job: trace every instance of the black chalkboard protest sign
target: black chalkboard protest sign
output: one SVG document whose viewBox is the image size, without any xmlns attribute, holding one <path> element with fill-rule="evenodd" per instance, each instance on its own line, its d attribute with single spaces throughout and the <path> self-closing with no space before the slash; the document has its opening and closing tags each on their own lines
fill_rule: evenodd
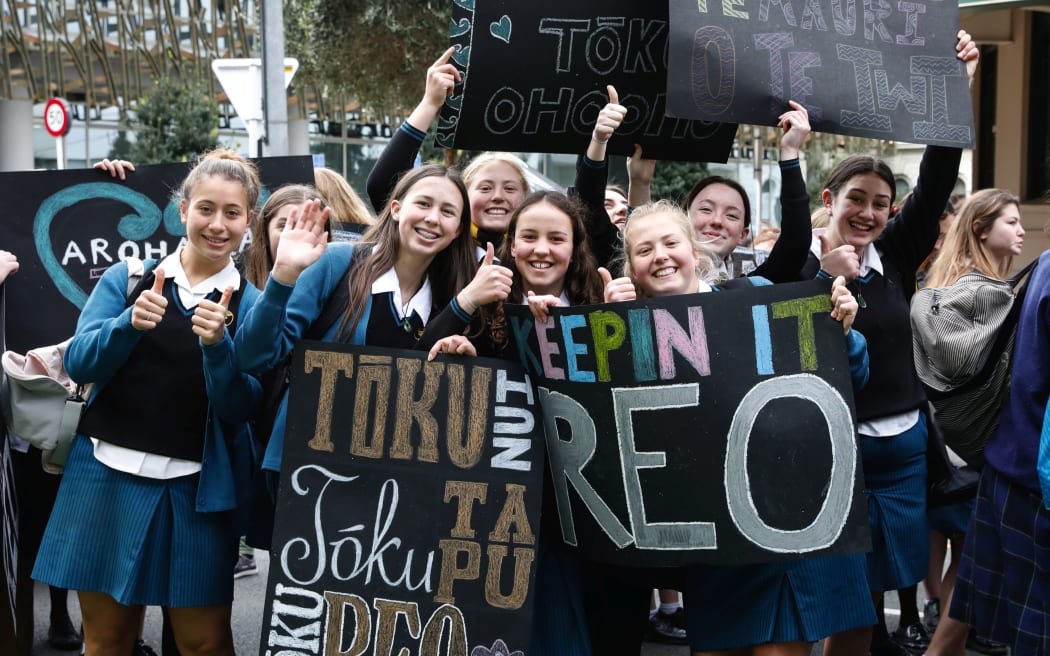
<svg viewBox="0 0 1050 656">
<path fill-rule="evenodd" d="M 668 55 L 668 114 L 676 117 L 774 125 L 793 99 L 807 107 L 815 131 L 956 147 L 974 146 L 973 118 L 965 65 L 954 56 L 959 22 L 958 2 L 914 0 L 669 0 L 671 21 Z"/>
<path fill-rule="evenodd" d="M 516 362 L 443 356 L 427 363 L 425 353 L 304 341 L 294 354 L 291 387 L 260 654 L 489 654 L 528 653 L 544 460 L 542 424 L 531 384 Z"/>
<path fill-rule="evenodd" d="M 563 540 L 591 558 L 626 565 L 675 566 L 698 562 L 722 564 L 775 561 L 809 555 L 867 551 L 870 543 L 855 432 L 851 384 L 841 325 L 830 318 L 829 281 L 810 282 L 554 310 L 546 325 L 536 324 L 527 308 L 507 306 L 512 339 L 525 369 L 536 381 L 545 420 L 548 453 Z"/>
<path fill-rule="evenodd" d="M 586 149 L 599 112 L 609 101 L 605 86 L 613 84 L 629 113 L 607 147 L 612 154 L 631 155 L 635 144 L 641 144 L 646 157 L 667 160 L 727 162 L 737 125 L 715 122 L 670 119 L 665 117 L 666 50 L 668 30 L 667 3 L 636 0 L 608 0 L 598 3 L 575 0 L 532 0 L 528 2 L 505 0 L 454 0 L 449 43 L 456 48 L 453 58 L 464 78 L 443 108 L 438 126 L 437 144 L 447 148 L 582 154 Z"/>
<path fill-rule="evenodd" d="M 0 194 L 5 200 L 4 220 L 0 225 L 0 247 L 17 255 L 20 269 L 7 283 L 7 348 L 22 353 L 32 348 L 60 342 L 73 334 L 79 313 L 97 281 L 109 266 L 130 256 L 160 259 L 175 251 L 185 238 L 185 229 L 180 220 L 177 200 L 171 200 L 192 166 L 190 163 L 139 166 L 124 182 L 92 169 L 0 173 Z M 288 183 L 314 184 L 311 157 L 279 157 L 256 160 L 264 188 L 259 203 L 265 202 L 270 190 Z"/>
</svg>

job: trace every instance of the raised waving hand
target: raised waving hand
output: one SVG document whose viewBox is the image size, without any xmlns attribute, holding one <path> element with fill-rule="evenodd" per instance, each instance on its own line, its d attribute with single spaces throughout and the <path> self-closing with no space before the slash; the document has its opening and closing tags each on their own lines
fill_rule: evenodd
<svg viewBox="0 0 1050 656">
<path fill-rule="evenodd" d="M 322 210 L 320 200 L 311 200 L 292 211 L 283 229 L 276 253 L 272 277 L 279 282 L 290 285 L 294 284 L 304 269 L 321 257 L 327 245 L 328 232 L 324 229 L 330 214 L 330 209 L 326 207 Z"/>
</svg>

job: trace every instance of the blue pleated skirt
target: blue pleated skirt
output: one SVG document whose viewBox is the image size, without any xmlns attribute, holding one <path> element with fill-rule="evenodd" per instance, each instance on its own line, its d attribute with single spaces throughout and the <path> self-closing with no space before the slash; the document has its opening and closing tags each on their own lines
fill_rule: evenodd
<svg viewBox="0 0 1050 656">
<path fill-rule="evenodd" d="M 845 630 L 875 624 L 876 618 L 866 578 L 866 562 L 863 553 L 840 556 L 817 557 L 794 561 L 755 565 L 724 566 L 702 565 L 689 567 L 684 597 L 690 646 L 693 651 L 717 651 L 778 642 L 813 642 Z"/>
<path fill-rule="evenodd" d="M 181 608 L 227 604 L 233 601 L 232 567 L 238 539 L 231 527 L 231 513 L 199 513 L 194 509 L 199 475 L 163 480 L 145 478 L 114 470 L 95 460 L 91 440 L 78 435 L 69 456 L 55 504 L 33 569 L 32 578 L 65 589 L 105 593 L 124 605 L 151 605 Z"/>
<path fill-rule="evenodd" d="M 868 554 L 868 580 L 872 592 L 898 590 L 914 584 L 925 578 L 928 569 L 929 551 L 928 526 L 926 512 L 926 444 L 927 432 L 925 415 L 920 414 L 920 420 L 910 429 L 894 437 L 859 436 L 873 551 Z"/>
</svg>

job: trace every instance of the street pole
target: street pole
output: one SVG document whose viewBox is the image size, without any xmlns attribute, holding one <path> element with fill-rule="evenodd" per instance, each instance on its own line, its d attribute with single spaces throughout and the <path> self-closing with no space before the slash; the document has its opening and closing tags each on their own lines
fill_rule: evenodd
<svg viewBox="0 0 1050 656">
<path fill-rule="evenodd" d="M 284 54 L 283 2 L 278 0 L 262 3 L 263 63 L 263 87 L 266 141 L 269 147 L 266 154 L 270 156 L 283 156 L 289 154 L 288 122 Z"/>
</svg>

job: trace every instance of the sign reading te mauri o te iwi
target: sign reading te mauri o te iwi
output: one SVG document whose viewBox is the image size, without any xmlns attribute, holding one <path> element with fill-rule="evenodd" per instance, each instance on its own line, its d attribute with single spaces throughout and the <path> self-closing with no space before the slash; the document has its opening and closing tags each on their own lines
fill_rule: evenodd
<svg viewBox="0 0 1050 656">
<path fill-rule="evenodd" d="M 449 42 L 455 49 L 453 59 L 464 78 L 444 105 L 438 127 L 438 143 L 446 147 L 501 150 L 516 152 L 584 153 L 599 112 L 609 101 L 606 85 L 613 85 L 629 113 L 607 147 L 612 154 L 630 155 L 639 143 L 646 157 L 659 159 L 726 162 L 737 127 L 724 116 L 715 121 L 666 118 L 666 54 L 668 34 L 667 3 L 632 0 L 607 0 L 601 3 L 544 0 L 509 2 L 502 0 L 454 0 Z"/>
<path fill-rule="evenodd" d="M 971 100 L 964 63 L 956 58 L 955 46 L 959 23 L 959 4 L 941 0 L 670 0 L 671 27 L 667 86 L 669 115 L 686 118 L 775 125 L 778 116 L 789 109 L 787 102 L 792 99 L 807 107 L 815 131 L 959 147 L 973 147 L 974 137 Z"/>
<path fill-rule="evenodd" d="M 260 656 L 322 654 L 523 654 L 528 653 L 544 460 L 542 422 L 531 382 L 515 362 L 444 355 L 427 363 L 426 353 L 304 342 L 295 352 Z"/>
<path fill-rule="evenodd" d="M 722 564 L 775 561 L 814 555 L 867 551 L 870 543 L 855 434 L 852 389 L 841 324 L 830 318 L 829 280 L 554 310 L 547 324 L 536 324 L 527 308 L 507 305 L 511 339 L 527 372 L 537 383 L 563 540 L 592 558 L 628 565 L 673 566 L 699 562 Z"/>
</svg>

